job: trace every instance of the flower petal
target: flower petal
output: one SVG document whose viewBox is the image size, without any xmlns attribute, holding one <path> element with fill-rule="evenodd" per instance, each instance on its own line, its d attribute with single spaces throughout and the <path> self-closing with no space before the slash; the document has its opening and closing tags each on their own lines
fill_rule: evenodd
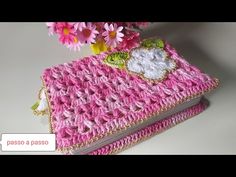
<svg viewBox="0 0 236 177">
<path fill-rule="evenodd" d="M 123 30 L 123 26 L 121 26 L 117 28 L 117 30 L 118 32 Z"/>
<path fill-rule="evenodd" d="M 105 23 L 104 27 L 107 32 L 109 30 L 108 23 Z"/>
</svg>

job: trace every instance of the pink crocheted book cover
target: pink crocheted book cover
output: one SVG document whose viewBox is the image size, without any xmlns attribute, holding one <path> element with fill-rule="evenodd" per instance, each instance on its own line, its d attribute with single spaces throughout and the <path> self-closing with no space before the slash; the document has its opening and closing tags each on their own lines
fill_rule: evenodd
<svg viewBox="0 0 236 177">
<path fill-rule="evenodd" d="M 48 108 L 42 113 L 48 113 L 50 118 L 50 126 L 51 132 L 56 134 L 56 140 L 57 150 L 70 154 L 77 152 L 80 154 L 111 154 L 122 150 L 166 129 L 199 113 L 205 109 L 206 105 L 204 101 L 196 102 L 185 109 L 180 109 L 179 106 L 183 105 L 191 100 L 195 100 L 218 86 L 218 79 L 211 77 L 186 61 L 178 52 L 166 42 L 160 39 L 147 39 L 142 42 L 139 47 L 131 50 L 106 52 L 101 54 L 87 57 L 52 67 L 45 70 L 42 76 L 44 94 L 41 93 L 40 98 L 47 101 Z M 164 119 L 154 119 L 155 116 L 160 116 L 174 108 L 178 108 L 179 111 L 172 114 L 166 114 Z M 99 148 L 96 149 L 90 148 L 94 146 Z M 142 128 L 137 129 L 138 125 Z"/>
</svg>

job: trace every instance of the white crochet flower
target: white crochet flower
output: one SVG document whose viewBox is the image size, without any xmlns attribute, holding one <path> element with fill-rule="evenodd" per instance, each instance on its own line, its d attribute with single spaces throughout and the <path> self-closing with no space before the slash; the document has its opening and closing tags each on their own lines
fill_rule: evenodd
<svg viewBox="0 0 236 177">
<path fill-rule="evenodd" d="M 155 80 L 159 80 L 163 78 L 167 73 L 167 71 L 172 71 L 175 67 L 175 62 L 171 59 L 167 58 L 167 54 L 164 50 L 157 48 L 148 49 L 144 48 L 138 48 L 134 50 L 133 50 L 130 55 L 131 56 L 127 62 L 127 68 L 128 70 L 142 75 L 146 78 Z"/>
</svg>

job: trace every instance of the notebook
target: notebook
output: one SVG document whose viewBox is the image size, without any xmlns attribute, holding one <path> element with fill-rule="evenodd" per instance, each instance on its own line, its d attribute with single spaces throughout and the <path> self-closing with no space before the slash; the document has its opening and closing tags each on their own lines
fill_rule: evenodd
<svg viewBox="0 0 236 177">
<path fill-rule="evenodd" d="M 128 50 L 119 51 L 115 50 L 82 58 L 66 63 L 53 66 L 44 70 L 42 76 L 42 88 L 39 93 L 39 101 L 33 106 L 34 114 L 41 115 L 47 114 L 49 117 L 49 122 L 50 132 L 56 134 L 56 142 L 57 150 L 65 154 L 87 154 L 96 155 L 114 154 L 141 142 L 178 124 L 202 112 L 208 106 L 207 102 L 203 97 L 206 93 L 216 88 L 219 84 L 219 79 L 210 76 L 188 62 L 169 44 L 165 41 L 161 39 L 147 39 L 142 41 L 139 47 Z"/>
</svg>

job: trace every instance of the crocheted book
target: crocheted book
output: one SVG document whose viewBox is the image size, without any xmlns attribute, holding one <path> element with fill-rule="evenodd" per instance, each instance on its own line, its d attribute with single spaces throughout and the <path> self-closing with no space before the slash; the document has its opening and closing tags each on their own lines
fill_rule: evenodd
<svg viewBox="0 0 236 177">
<path fill-rule="evenodd" d="M 160 39 L 147 39 L 142 42 L 139 47 L 131 50 L 117 51 L 108 52 L 97 55 L 87 57 L 52 67 L 45 70 L 42 75 L 43 87 L 40 92 L 39 97 L 40 101 L 33 106 L 35 114 L 49 114 L 49 120 L 51 132 L 56 134 L 56 138 L 57 150 L 67 154 L 113 154 L 133 145 L 165 130 L 203 111 L 207 105 L 205 101 L 201 99 L 204 94 L 210 91 L 218 86 L 218 79 L 209 76 L 190 64 L 173 48 L 166 42 Z"/>
</svg>

